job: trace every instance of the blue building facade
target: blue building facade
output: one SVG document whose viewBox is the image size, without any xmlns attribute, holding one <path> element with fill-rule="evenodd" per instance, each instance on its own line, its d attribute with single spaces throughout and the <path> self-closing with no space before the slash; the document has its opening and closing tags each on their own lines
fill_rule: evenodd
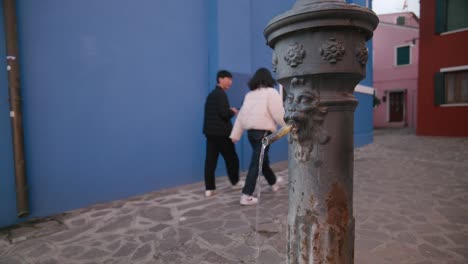
<svg viewBox="0 0 468 264">
<path fill-rule="evenodd" d="M 206 96 L 215 84 L 215 74 L 218 69 L 228 69 L 234 73 L 233 86 L 228 92 L 231 105 L 240 107 L 247 88 L 246 83 L 251 73 L 259 67 L 271 67 L 271 49 L 264 44 L 263 29 L 271 18 L 289 9 L 295 1 L 247 0 L 168 0 L 162 1 L 144 0 L 138 1 L 116 0 L 88 1 L 60 0 L 17 0 L 17 7 L 25 138 L 26 167 L 30 194 L 31 217 L 43 217 L 101 202 L 124 198 L 178 185 L 202 181 L 205 151 L 205 139 L 202 133 L 203 107 Z M 17 223 L 16 213 L 13 158 L 6 72 L 0 71 L 0 161 L 0 227 Z M 355 140 L 357 146 L 372 142 L 372 88 L 372 69 L 370 56 L 367 75 L 356 95 L 360 103 L 356 111 Z M 250 156 L 250 147 L 244 136 L 237 146 L 243 170 L 247 169 Z M 286 140 L 272 146 L 272 161 L 287 160 Z M 0 21 L 0 56 L 6 57 L 2 17 Z M 223 163 L 220 159 L 217 175 L 225 175 Z M 361 5 L 367 1 L 353 1 Z"/>
</svg>

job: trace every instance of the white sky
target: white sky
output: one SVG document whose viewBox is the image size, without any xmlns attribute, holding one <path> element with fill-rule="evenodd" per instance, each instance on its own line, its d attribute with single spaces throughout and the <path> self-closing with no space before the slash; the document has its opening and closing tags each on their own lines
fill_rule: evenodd
<svg viewBox="0 0 468 264">
<path fill-rule="evenodd" d="M 373 0 L 372 2 L 373 10 L 376 14 L 380 14 L 393 13 L 399 12 L 410 11 L 414 13 L 419 17 L 419 1 L 421 0 L 407 0 L 408 9 L 404 10 L 403 11 L 404 0 Z"/>
</svg>

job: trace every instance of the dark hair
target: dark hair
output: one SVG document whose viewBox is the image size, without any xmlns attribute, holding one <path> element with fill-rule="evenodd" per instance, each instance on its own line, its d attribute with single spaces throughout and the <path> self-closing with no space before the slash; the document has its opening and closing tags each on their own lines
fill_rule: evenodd
<svg viewBox="0 0 468 264">
<path fill-rule="evenodd" d="M 259 68 L 255 73 L 251 79 L 249 80 L 248 85 L 251 91 L 261 88 L 273 87 L 276 83 L 276 82 L 273 78 L 269 70 L 265 68 Z"/>
<path fill-rule="evenodd" d="M 219 79 L 222 78 L 227 78 L 225 77 L 232 78 L 232 74 L 229 71 L 225 70 L 221 70 L 217 72 L 216 82 L 219 83 Z"/>
</svg>

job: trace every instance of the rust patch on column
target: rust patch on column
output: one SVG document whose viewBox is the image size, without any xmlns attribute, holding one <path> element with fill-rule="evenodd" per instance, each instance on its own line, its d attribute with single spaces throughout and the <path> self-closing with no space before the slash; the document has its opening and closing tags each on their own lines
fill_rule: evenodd
<svg viewBox="0 0 468 264">
<path fill-rule="evenodd" d="M 317 250 L 317 249 L 315 240 L 319 240 L 319 234 L 312 229 L 319 229 L 319 223 L 316 216 L 314 212 L 310 210 L 306 210 L 305 215 L 297 215 L 295 220 L 293 226 L 289 226 L 288 239 L 288 247 L 289 263 L 294 264 L 305 263 L 309 263 L 311 253 L 313 251 L 314 255 L 314 261 Z M 313 263 L 320 263 L 315 261 Z M 311 249 L 313 245 L 313 249 L 312 251 Z"/>
<path fill-rule="evenodd" d="M 309 210 L 307 210 L 305 215 L 302 217 L 301 221 L 302 222 L 298 224 L 301 226 L 301 249 L 300 247 L 301 254 L 301 258 L 304 264 L 305 263 L 309 263 L 309 257 L 311 245 L 313 245 L 312 237 L 315 237 L 313 233 L 313 227 L 314 223 L 319 229 L 319 224 L 313 212 Z"/>
<path fill-rule="evenodd" d="M 340 183 L 334 182 L 332 186 L 327 198 L 326 202 L 328 215 L 327 216 L 327 223 L 329 226 L 329 245 L 328 249 L 327 260 L 331 263 L 335 263 L 337 260 L 342 258 L 343 252 L 343 246 L 345 242 L 346 235 L 349 218 L 348 205 L 347 200 L 346 193 L 344 189 Z"/>
<path fill-rule="evenodd" d="M 315 200 L 313 195 L 311 195 L 309 200 L 311 208 L 314 208 L 315 206 Z"/>
<path fill-rule="evenodd" d="M 319 221 L 315 221 L 316 227 L 315 225 L 315 230 L 312 230 L 313 226 L 311 224 L 311 228 L 310 232 L 312 236 L 313 234 L 312 243 L 312 251 L 314 263 L 318 263 L 319 264 L 323 263 L 323 256 L 322 252 L 321 247 L 322 242 L 320 241 L 322 236 L 321 233 L 324 233 L 321 229 L 322 226 Z M 312 208 L 316 213 L 317 207 L 317 202 L 314 197 L 311 193 L 309 200 L 310 204 L 310 208 Z"/>
<path fill-rule="evenodd" d="M 304 199 L 304 205 L 309 209 L 301 210 L 302 206 L 298 206 L 294 223 L 289 226 L 288 239 L 288 252 L 290 264 L 331 264 L 346 263 L 344 251 L 348 229 L 349 215 L 347 198 L 345 190 L 341 184 L 334 182 L 325 200 L 322 200 L 323 206 L 327 208 L 327 213 L 323 219 L 319 217 L 320 213 L 317 207 L 321 201 L 315 199 L 314 195 L 310 195 L 308 201 Z M 302 211 L 302 215 L 298 215 Z"/>
<path fill-rule="evenodd" d="M 293 226 L 289 226 L 288 238 L 289 240 L 288 245 L 289 263 L 293 264 L 306 263 L 311 263 L 310 259 L 313 255 L 313 263 L 319 264 L 323 263 L 323 255 L 321 252 L 319 239 L 321 238 L 320 231 L 320 224 L 317 217 L 317 213 L 311 210 L 306 210 L 305 215 L 297 215 Z M 311 201 L 313 201 L 312 197 Z"/>
<path fill-rule="evenodd" d="M 297 252 L 297 242 L 296 238 L 297 236 L 297 232 L 296 225 L 291 226 L 291 224 L 288 229 L 288 255 L 289 263 L 292 264 L 296 264 L 298 263 Z"/>
</svg>

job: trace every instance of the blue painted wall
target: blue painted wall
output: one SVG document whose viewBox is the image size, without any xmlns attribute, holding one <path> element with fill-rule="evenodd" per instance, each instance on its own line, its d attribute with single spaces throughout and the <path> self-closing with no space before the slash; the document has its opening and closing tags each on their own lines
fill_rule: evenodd
<svg viewBox="0 0 468 264">
<path fill-rule="evenodd" d="M 359 147 L 369 144 L 373 142 L 373 95 L 355 92 L 354 94 L 358 100 L 359 103 L 355 111 L 354 130 L 354 146 Z M 373 52 L 372 39 L 367 44 L 369 52 L 368 63 L 366 66 L 366 78 L 360 82 L 361 84 L 369 87 L 373 87 L 373 68 L 372 64 L 373 60 Z"/>
<path fill-rule="evenodd" d="M 247 82 L 255 70 L 261 67 L 266 67 L 271 69 L 271 48 L 267 46 L 263 33 L 264 28 L 273 17 L 291 8 L 295 0 L 278 1 L 264 0 L 239 0 L 237 1 L 217 1 L 218 17 L 218 30 L 217 34 L 218 38 L 219 48 L 218 62 L 219 68 L 231 70 L 234 74 L 233 85 L 228 92 L 229 99 L 232 106 L 239 107 L 241 106 L 243 98 L 248 91 Z M 251 157 L 251 147 L 247 139 L 246 132 L 236 146 L 241 162 L 241 169 L 247 171 Z M 275 162 L 287 159 L 287 143 L 285 139 L 277 143 L 271 147 L 271 160 Z M 224 163 L 220 157 L 218 164 L 217 175 L 226 175 Z M 216 69 L 211 75 L 216 75 Z"/>
<path fill-rule="evenodd" d="M 373 142 L 373 94 L 354 93 L 359 102 L 359 103 L 355 111 L 354 130 L 354 144 L 357 148 Z M 369 54 L 368 58 L 368 62 L 366 66 L 366 77 L 359 84 L 369 87 L 373 87 L 373 54 L 372 39 L 367 44 Z M 370 10 L 372 7 L 372 0 L 347 0 L 348 3 L 354 3 L 363 6 L 367 6 Z"/>
<path fill-rule="evenodd" d="M 33 216 L 44 216 L 96 203 L 135 195 L 163 188 L 201 180 L 203 173 L 204 140 L 202 136 L 203 103 L 207 93 L 208 77 L 208 0 L 164 1 L 142 0 L 136 4 L 128 0 L 96 1 L 52 0 L 45 1 L 19 0 L 18 5 L 19 32 L 21 56 L 27 167 Z M 10 209 L 15 200 L 13 194 L 2 190 L 0 226 L 16 222 L 15 213 Z M 11 174 L 11 167 L 2 167 L 1 188 L 12 189 Z M 2 103 L 1 111 L 2 146 L 8 144 L 3 132 L 8 131 Z M 9 149 L 1 147 L 2 155 Z M 178 13 L 177 19 L 172 15 Z"/>
<path fill-rule="evenodd" d="M 271 67 L 271 49 L 266 46 L 262 31 L 271 18 L 291 8 L 295 0 L 248 0 L 224 1 L 212 0 L 141 0 L 136 3 L 125 0 L 77 1 L 72 0 L 18 0 L 18 10 L 25 135 L 27 171 L 30 189 L 32 217 L 41 217 L 93 204 L 127 197 L 169 187 L 202 180 L 205 151 L 205 139 L 202 133 L 203 107 L 206 96 L 215 84 L 215 74 L 218 69 L 224 68 L 234 72 L 234 83 L 228 93 L 232 106 L 240 107 L 247 88 L 246 82 L 257 67 Z M 0 227 L 18 222 L 16 218 L 13 163 L 7 94 L 6 72 L 0 72 L 0 120 Z M 245 136 L 237 146 L 243 169 L 247 169 L 252 152 Z M 286 139 L 272 146 L 271 154 L 273 162 L 287 159 Z M 372 127 L 372 121 L 356 118 L 356 133 L 368 133 L 368 129 L 359 130 L 360 126 Z M 366 98 L 359 95 L 360 105 L 356 114 L 362 109 L 371 116 L 371 107 L 366 108 Z M 3 19 L 0 19 L 0 56 L 4 56 Z M 223 162 L 219 162 L 218 175 L 225 175 Z M 367 69 L 369 78 L 362 82 L 371 87 L 371 70 Z M 5 67 L 4 60 L 0 66 Z"/>
<path fill-rule="evenodd" d="M 359 147 L 368 144 L 372 143 L 373 139 L 373 129 L 372 125 L 373 117 L 372 113 L 373 105 L 373 97 L 372 95 L 355 92 L 354 95 L 358 99 L 359 103 L 355 111 L 354 128 L 354 143 L 355 147 Z"/>
<path fill-rule="evenodd" d="M 271 68 L 271 54 L 272 50 L 267 46 L 263 33 L 264 28 L 273 17 L 291 8 L 295 0 L 278 1 L 260 0 L 242 0 L 240 1 L 219 1 L 218 5 L 220 25 L 219 30 L 220 53 L 219 62 L 220 68 L 225 68 L 234 71 L 234 79 L 232 88 L 228 92 L 230 102 L 233 106 L 240 107 L 244 96 L 248 92 L 247 81 L 256 69 L 263 67 Z M 240 142 L 236 145 L 241 162 L 241 168 L 247 171 L 251 157 L 251 147 L 247 139 L 246 132 Z M 287 159 L 287 143 L 285 139 L 272 145 L 270 153 L 272 162 L 275 162 Z M 224 165 L 221 161 L 217 175 L 225 175 Z"/>
<path fill-rule="evenodd" d="M 238 0 L 234 1 L 218 1 L 218 38 L 219 48 L 218 61 L 219 69 L 227 69 L 233 73 L 233 85 L 227 92 L 231 106 L 238 108 L 241 107 L 244 95 L 248 92 L 247 83 L 251 73 L 251 34 L 250 27 L 251 21 L 250 4 L 250 0 Z M 241 170 L 246 170 L 249 164 L 247 158 L 251 153 L 246 137 L 242 137 L 240 141 L 236 145 L 237 152 L 239 156 Z M 217 175 L 226 175 L 226 167 L 224 162 L 220 156 L 218 164 Z M 211 74 L 215 77 L 217 69 Z"/>
<path fill-rule="evenodd" d="M 267 24 L 276 16 L 290 9 L 296 0 L 268 1 L 270 0 L 255 0 L 251 2 L 251 10 L 262 10 L 266 8 L 272 10 L 269 12 L 255 12 L 252 16 L 252 26 L 251 24 L 252 32 L 252 69 L 257 69 L 261 67 L 268 67 L 271 72 L 272 50 L 267 44 L 263 32 Z M 282 161 L 287 159 L 287 139 L 283 138 L 271 146 L 270 153 L 270 158 L 272 162 Z"/>
</svg>

